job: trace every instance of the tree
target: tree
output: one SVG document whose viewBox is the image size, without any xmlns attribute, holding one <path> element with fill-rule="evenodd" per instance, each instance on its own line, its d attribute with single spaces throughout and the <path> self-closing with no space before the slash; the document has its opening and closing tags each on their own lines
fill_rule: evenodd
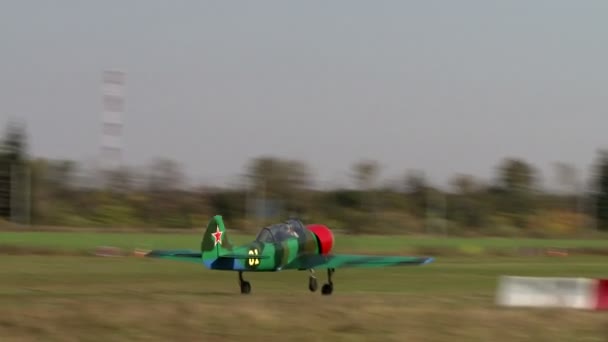
<svg viewBox="0 0 608 342">
<path fill-rule="evenodd" d="M 477 228 L 481 226 L 485 218 L 486 211 L 482 207 L 479 197 L 482 191 L 480 186 L 471 175 L 457 174 L 451 179 L 451 184 L 456 193 L 451 200 L 450 209 L 450 217 L 454 220 L 459 223 L 465 228 Z"/>
<path fill-rule="evenodd" d="M 597 223 L 597 228 L 601 230 L 608 230 L 608 150 L 599 151 L 594 171 L 594 183 L 595 211 L 595 215 Z"/>
<path fill-rule="evenodd" d="M 259 194 L 263 193 L 268 197 L 280 197 L 288 195 L 291 191 L 306 188 L 310 185 L 310 172 L 307 166 L 303 162 L 290 160 L 285 160 L 278 158 L 265 156 L 256 158 L 251 161 L 247 168 L 247 176 L 250 180 L 254 191 Z"/>
<path fill-rule="evenodd" d="M 105 171 L 105 182 L 104 182 L 109 190 L 114 193 L 126 193 L 134 188 L 134 175 L 132 171 L 126 167 L 121 167 L 116 169 L 110 170 Z M 154 178 L 153 184 L 159 180 Z M 162 184 L 156 184 L 153 186 L 162 185 Z"/>
<path fill-rule="evenodd" d="M 536 171 L 531 165 L 521 159 L 511 158 L 506 158 L 499 167 L 499 185 L 505 190 L 511 193 L 520 192 L 528 192 L 534 189 L 536 179 Z"/>
<path fill-rule="evenodd" d="M 24 123 L 15 121 L 13 120 L 8 123 L 2 143 L 2 160 L 14 163 L 22 163 L 26 161 L 28 157 L 27 154 L 27 137 L 25 125 Z"/>
<path fill-rule="evenodd" d="M 181 165 L 171 159 L 163 158 L 158 158 L 151 162 L 148 169 L 147 186 L 147 200 L 145 204 L 141 206 L 146 209 L 140 209 L 144 214 L 145 220 L 166 227 L 186 227 L 190 226 L 190 215 L 186 211 L 187 206 L 186 204 L 187 194 L 183 189 L 186 182 L 185 175 L 181 168 Z"/>
<path fill-rule="evenodd" d="M 354 176 L 355 183 L 360 190 L 369 190 L 374 187 L 376 182 L 379 175 L 379 165 L 376 161 L 370 160 L 363 160 L 354 164 L 352 168 Z"/>
<path fill-rule="evenodd" d="M 427 212 L 428 199 L 427 197 L 430 187 L 427 182 L 424 172 L 417 170 L 409 170 L 405 172 L 404 181 L 404 191 L 406 195 L 410 200 L 413 205 L 413 214 L 419 217 L 425 216 Z"/>
<path fill-rule="evenodd" d="M 582 189 L 578 179 L 578 173 L 576 167 L 573 165 L 562 162 L 556 162 L 554 165 L 556 175 L 556 179 L 561 191 L 566 195 L 562 197 L 567 210 L 571 210 L 580 213 L 583 209 L 583 197 L 581 193 Z"/>
<path fill-rule="evenodd" d="M 160 158 L 153 161 L 150 165 L 148 172 L 148 186 L 150 191 L 155 192 L 167 192 L 181 189 L 185 182 L 185 176 L 179 164 L 172 160 L 165 158 Z"/>
<path fill-rule="evenodd" d="M 373 160 L 366 159 L 355 163 L 352 167 L 355 182 L 360 192 L 365 194 L 362 202 L 366 205 L 369 212 L 373 213 L 375 217 L 377 214 L 377 194 L 375 190 L 376 184 L 380 171 L 379 164 Z M 372 221 L 376 223 L 376 220 Z"/>
<path fill-rule="evenodd" d="M 423 172 L 418 170 L 410 170 L 406 171 L 404 179 L 404 192 L 408 194 L 417 195 L 423 194 L 428 186 L 427 183 L 426 178 Z"/>
<path fill-rule="evenodd" d="M 554 165 L 556 177 L 556 181 L 563 192 L 569 194 L 573 195 L 578 193 L 579 189 L 577 170 L 575 166 L 567 163 L 561 162 L 555 162 Z"/>
<path fill-rule="evenodd" d="M 468 195 L 476 191 L 476 185 L 474 180 L 472 176 L 468 175 L 460 174 L 456 174 L 452 179 L 450 183 L 458 195 Z"/>
<path fill-rule="evenodd" d="M 2 143 L 0 154 L 0 216 L 8 220 L 16 219 L 22 222 L 29 221 L 29 214 L 30 198 L 27 197 L 28 180 L 27 171 L 28 158 L 27 153 L 27 134 L 23 123 L 12 120 L 8 123 Z"/>
<path fill-rule="evenodd" d="M 287 170 L 287 179 L 288 183 L 293 190 L 300 191 L 305 190 L 310 188 L 312 184 L 312 172 L 308 165 L 302 161 L 294 160 L 290 160 L 285 162 L 285 167 Z"/>
<path fill-rule="evenodd" d="M 276 205 L 283 204 L 286 210 L 291 212 L 296 215 L 301 214 L 307 206 L 307 202 L 305 199 L 306 190 L 310 188 L 312 181 L 311 171 L 307 165 L 301 161 L 284 159 L 268 156 L 262 156 L 251 160 L 246 168 L 246 175 L 250 181 L 251 189 L 256 197 L 264 199 L 264 206 L 266 209 L 267 199 L 274 200 Z"/>
<path fill-rule="evenodd" d="M 42 160 L 40 161 L 44 167 L 44 181 L 49 189 L 55 197 L 61 198 L 67 196 L 72 187 L 75 182 L 75 178 L 78 166 L 77 163 L 71 160 Z"/>
<path fill-rule="evenodd" d="M 523 160 L 515 158 L 507 158 L 499 165 L 498 174 L 499 206 L 503 212 L 507 213 L 512 219 L 514 225 L 521 227 L 525 226 L 527 221 L 527 215 L 532 213 L 535 209 L 533 198 L 536 182 L 536 170 L 529 164 Z"/>
</svg>

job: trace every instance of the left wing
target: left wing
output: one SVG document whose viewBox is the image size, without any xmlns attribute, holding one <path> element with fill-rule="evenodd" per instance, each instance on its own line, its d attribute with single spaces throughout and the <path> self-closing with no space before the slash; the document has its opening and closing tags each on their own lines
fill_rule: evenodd
<svg viewBox="0 0 608 342">
<path fill-rule="evenodd" d="M 143 255 L 146 257 L 149 257 L 182 261 L 193 262 L 198 263 L 202 263 L 202 256 L 201 252 L 194 251 L 190 250 L 153 250 Z"/>
<path fill-rule="evenodd" d="M 328 255 L 309 254 L 303 255 L 297 258 L 292 262 L 284 267 L 283 269 L 337 268 L 354 267 L 377 267 L 400 266 L 409 266 L 425 264 L 433 261 L 433 257 L 403 256 L 386 256 L 364 255 L 350 255 L 346 254 Z"/>
</svg>

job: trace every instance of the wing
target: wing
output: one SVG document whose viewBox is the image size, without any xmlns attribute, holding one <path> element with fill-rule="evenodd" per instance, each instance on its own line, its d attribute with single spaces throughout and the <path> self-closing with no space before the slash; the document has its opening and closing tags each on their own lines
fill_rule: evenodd
<svg viewBox="0 0 608 342">
<path fill-rule="evenodd" d="M 202 256 L 201 252 L 194 251 L 190 250 L 153 250 L 143 255 L 147 257 L 166 259 L 189 262 L 202 263 Z"/>
<path fill-rule="evenodd" d="M 425 264 L 433 261 L 433 257 L 403 256 L 385 256 L 363 255 L 355 255 L 341 254 L 324 256 L 315 254 L 302 255 L 282 269 L 335 268 L 356 267 L 365 267 L 369 268 L 374 267 L 403 266 L 409 266 Z"/>
</svg>

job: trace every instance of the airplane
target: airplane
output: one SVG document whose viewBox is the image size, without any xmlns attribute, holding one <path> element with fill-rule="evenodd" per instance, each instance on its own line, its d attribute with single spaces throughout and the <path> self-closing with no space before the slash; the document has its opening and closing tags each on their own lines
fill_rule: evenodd
<svg viewBox="0 0 608 342">
<path fill-rule="evenodd" d="M 327 269 L 327 282 L 321 288 L 322 295 L 330 295 L 333 291 L 332 276 L 336 268 L 347 267 L 375 267 L 420 265 L 432 262 L 433 257 L 399 256 L 383 256 L 332 254 L 334 243 L 333 233 L 326 225 L 318 224 L 304 225 L 299 219 L 291 219 L 262 228 L 253 242 L 240 246 L 235 246 L 229 241 L 222 215 L 215 215 L 209 222 L 202 239 L 200 252 L 191 250 L 151 250 L 143 255 L 147 257 L 201 263 L 209 269 L 216 270 L 238 271 L 241 294 L 250 294 L 252 285 L 242 277 L 244 272 L 274 272 L 284 270 L 309 270 L 309 290 L 314 293 L 318 287 L 314 269 Z"/>
</svg>

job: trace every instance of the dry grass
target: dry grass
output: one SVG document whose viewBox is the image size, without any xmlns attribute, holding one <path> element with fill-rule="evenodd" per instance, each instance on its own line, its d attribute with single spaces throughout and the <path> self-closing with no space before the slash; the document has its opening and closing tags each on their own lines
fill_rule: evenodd
<svg viewBox="0 0 608 342">
<path fill-rule="evenodd" d="M 482 304 L 479 299 L 455 298 L 438 297 L 429 299 L 405 296 L 360 294 L 340 295 L 329 298 L 302 293 L 294 296 L 268 295 L 246 297 L 221 295 L 199 298 L 188 296 L 147 296 L 128 298 L 118 297 L 49 298 L 4 306 L 1 310 L 0 327 L 3 341 L 23 340 L 98 341 L 181 340 L 185 339 L 211 341 L 239 340 L 256 341 L 271 338 L 290 341 L 330 340 L 335 341 L 366 341 L 371 340 L 398 341 L 605 341 L 608 337 L 608 318 L 601 313 L 548 310 L 505 310 Z"/>
<path fill-rule="evenodd" d="M 421 267 L 360 270 L 338 270 L 335 277 L 335 293 L 328 297 L 307 291 L 305 272 L 287 272 L 247 275 L 253 286 L 253 293 L 247 297 L 239 294 L 234 273 L 206 271 L 200 266 L 167 261 L 132 258 L 106 258 L 55 256 L 1 256 L 0 261 L 0 341 L 154 341 L 185 340 L 208 341 L 259 341 L 273 339 L 284 341 L 600 341 L 608 341 L 608 317 L 606 312 L 536 309 L 510 309 L 494 307 L 493 300 L 497 276 L 502 274 L 584 276 L 600 276 L 605 273 L 605 260 L 600 257 L 574 258 L 489 258 L 439 258 L 436 263 Z M 325 275 L 318 273 L 321 282 Z"/>
</svg>

